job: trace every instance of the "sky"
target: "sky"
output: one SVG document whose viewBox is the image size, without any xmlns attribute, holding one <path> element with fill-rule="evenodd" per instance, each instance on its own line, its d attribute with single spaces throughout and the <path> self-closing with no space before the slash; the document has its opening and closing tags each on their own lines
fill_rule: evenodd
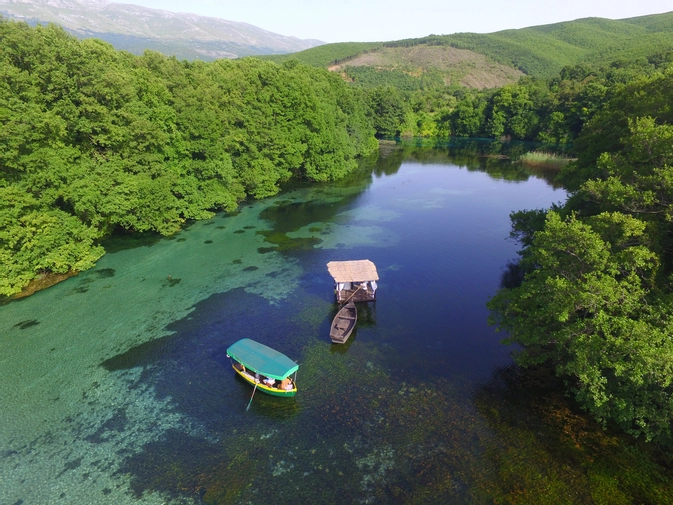
<svg viewBox="0 0 673 505">
<path fill-rule="evenodd" d="M 514 29 L 591 17 L 619 19 L 673 11 L 672 0 L 567 0 L 554 2 L 541 0 L 414 0 L 334 0 L 327 2 L 318 0 L 114 0 L 118 3 L 126 3 L 175 12 L 185 12 L 248 23 L 269 31 L 302 39 L 317 39 L 325 42 L 372 41 L 386 41 L 421 37 L 432 34 L 440 35 L 461 32 L 489 33 L 506 29 Z"/>
</svg>

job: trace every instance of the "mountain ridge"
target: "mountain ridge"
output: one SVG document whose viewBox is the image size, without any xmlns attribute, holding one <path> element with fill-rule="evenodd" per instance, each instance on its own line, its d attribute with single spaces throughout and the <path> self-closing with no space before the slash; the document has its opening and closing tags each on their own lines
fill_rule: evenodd
<svg viewBox="0 0 673 505">
<path fill-rule="evenodd" d="M 289 55 L 264 56 L 278 62 L 291 57 L 308 64 L 327 68 L 336 65 L 347 66 L 350 61 L 365 53 L 381 51 L 387 47 L 442 46 L 471 51 L 484 55 L 498 63 L 515 68 L 531 76 L 549 78 L 559 72 L 564 66 L 585 63 L 609 64 L 621 58 L 628 59 L 638 57 L 647 59 L 673 50 L 673 12 L 617 20 L 594 17 L 517 29 L 511 29 L 485 34 L 466 32 L 447 35 L 430 35 L 426 37 L 374 43 L 342 43 L 326 44 Z"/>
<path fill-rule="evenodd" d="M 105 0 L 0 0 L 0 14 L 8 18 L 28 22 L 32 24 L 52 22 L 58 24 L 71 33 L 81 38 L 96 37 L 111 43 L 116 47 L 138 54 L 147 48 L 189 59 L 199 59 L 232 58 L 251 55 L 293 53 L 323 44 L 323 41 L 286 36 L 271 32 L 247 23 L 227 20 L 188 13 L 175 13 L 168 11 L 148 8 L 127 3 L 118 3 Z"/>
</svg>

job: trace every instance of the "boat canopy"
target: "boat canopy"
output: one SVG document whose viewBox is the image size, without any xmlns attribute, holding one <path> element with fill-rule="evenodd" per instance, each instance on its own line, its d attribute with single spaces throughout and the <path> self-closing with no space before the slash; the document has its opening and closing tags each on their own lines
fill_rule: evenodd
<svg viewBox="0 0 673 505">
<path fill-rule="evenodd" d="M 299 365 L 283 354 L 265 345 L 250 339 L 245 338 L 238 341 L 230 346 L 227 351 L 228 356 L 245 366 L 246 368 L 265 376 L 278 380 L 282 380 L 298 370 Z"/>
<path fill-rule="evenodd" d="M 334 279 L 336 283 L 360 282 L 367 281 L 375 281 L 379 280 L 376 268 L 373 262 L 369 260 L 353 260 L 351 261 L 332 261 L 327 264 L 328 271 Z"/>
</svg>

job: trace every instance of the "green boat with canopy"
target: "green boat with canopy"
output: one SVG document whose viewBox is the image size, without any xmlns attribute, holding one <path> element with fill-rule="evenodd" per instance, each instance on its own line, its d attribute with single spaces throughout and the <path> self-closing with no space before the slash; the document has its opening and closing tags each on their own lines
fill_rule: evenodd
<svg viewBox="0 0 673 505">
<path fill-rule="evenodd" d="M 232 367 L 245 381 L 266 393 L 274 396 L 289 397 L 295 396 L 297 391 L 296 384 L 296 377 L 299 365 L 283 354 L 265 345 L 250 339 L 246 338 L 238 341 L 230 346 L 227 350 L 227 355 L 232 362 Z"/>
</svg>

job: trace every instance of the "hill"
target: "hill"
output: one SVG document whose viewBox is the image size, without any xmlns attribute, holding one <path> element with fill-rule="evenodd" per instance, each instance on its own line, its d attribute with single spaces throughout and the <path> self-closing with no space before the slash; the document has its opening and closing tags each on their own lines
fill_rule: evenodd
<svg viewBox="0 0 673 505">
<path fill-rule="evenodd" d="M 485 55 L 474 51 L 452 47 L 448 45 L 429 44 L 423 39 L 416 39 L 419 43 L 397 42 L 375 43 L 359 43 L 355 42 L 326 44 L 293 54 L 275 55 L 266 55 L 260 57 L 280 63 L 292 59 L 296 59 L 303 63 L 341 73 L 344 78 L 366 87 L 381 85 L 391 85 L 404 90 L 435 88 L 447 86 L 463 86 L 479 89 L 500 87 L 506 84 L 516 82 L 524 73 L 510 65 L 504 65 Z"/>
<path fill-rule="evenodd" d="M 662 52 L 673 50 L 673 13 L 662 14 L 622 20 L 612 20 L 600 18 L 587 18 L 573 21 L 514 30 L 507 30 L 490 34 L 457 34 L 438 38 L 435 42 L 430 38 L 427 43 L 434 43 L 472 50 L 486 55 L 501 63 L 515 66 L 527 74 L 540 77 L 552 77 L 564 66 L 581 63 L 606 64 L 622 59 L 650 58 Z"/>
<path fill-rule="evenodd" d="M 249 24 L 183 13 L 175 13 L 127 4 L 113 3 L 106 0 L 0 0 L 0 15 L 34 24 L 52 22 L 63 26 L 66 30 L 80 38 L 98 38 L 112 44 L 118 49 L 126 50 L 135 54 L 141 54 L 147 48 L 183 59 L 194 59 L 211 60 L 218 58 L 233 58 L 252 55 L 287 53 L 298 52 L 323 43 L 317 40 L 303 40 L 270 32 Z"/>
<path fill-rule="evenodd" d="M 378 75 L 398 76 L 398 80 L 409 80 L 408 85 L 399 87 L 413 89 L 415 81 L 418 81 L 418 87 L 422 87 L 424 76 L 426 85 L 435 83 L 446 86 L 462 86 L 479 89 L 500 87 L 518 81 L 524 74 L 517 69 L 498 63 L 483 55 L 473 51 L 444 46 L 417 45 L 409 47 L 382 47 L 378 50 L 364 53 L 343 63 L 330 66 L 329 70 L 342 72 L 345 76 L 355 81 L 373 82 L 374 76 L 367 70 L 373 68 Z"/>
<path fill-rule="evenodd" d="M 371 62 L 390 61 L 389 50 L 393 48 L 443 47 L 473 52 L 488 58 L 490 67 L 502 71 L 500 67 L 493 66 L 493 62 L 516 69 L 528 75 L 546 78 L 556 75 L 564 66 L 590 62 L 594 64 L 609 64 L 617 60 L 653 59 L 673 50 L 673 12 L 620 20 L 612 20 L 600 18 L 588 18 L 567 22 L 497 32 L 489 34 L 463 33 L 448 35 L 431 35 L 427 37 L 378 43 L 346 43 L 328 44 L 289 55 L 269 57 L 278 62 L 292 57 L 310 65 L 337 68 L 342 71 L 351 66 L 361 66 L 361 56 L 366 53 Z M 385 64 L 381 69 L 373 65 L 381 72 L 402 68 Z"/>
</svg>

